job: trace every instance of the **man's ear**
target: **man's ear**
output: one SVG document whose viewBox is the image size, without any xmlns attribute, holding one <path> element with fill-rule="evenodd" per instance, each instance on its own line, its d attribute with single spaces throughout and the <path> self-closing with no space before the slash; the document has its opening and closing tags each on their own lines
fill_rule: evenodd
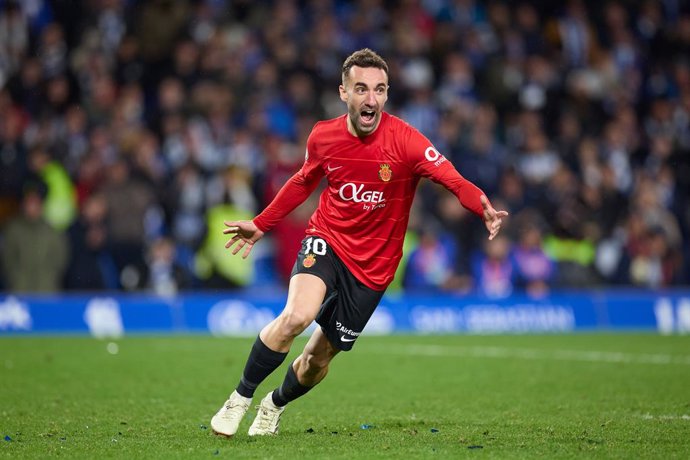
<svg viewBox="0 0 690 460">
<path fill-rule="evenodd" d="M 340 98 L 343 102 L 347 103 L 348 101 L 348 94 L 344 86 L 343 85 L 339 85 L 339 92 Z"/>
</svg>

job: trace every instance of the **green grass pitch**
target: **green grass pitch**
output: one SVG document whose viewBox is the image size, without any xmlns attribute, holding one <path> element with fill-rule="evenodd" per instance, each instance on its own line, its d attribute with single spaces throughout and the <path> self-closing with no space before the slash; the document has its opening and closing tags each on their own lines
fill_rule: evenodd
<svg viewBox="0 0 690 460">
<path fill-rule="evenodd" d="M 215 437 L 208 428 L 210 419 L 236 383 L 253 339 L 222 339 L 203 336 L 128 337 L 117 341 L 117 355 L 108 351 L 109 342 L 83 337 L 5 337 L 0 339 L 0 458 L 249 458 L 304 459 L 341 458 L 690 458 L 690 336 L 661 336 L 650 334 L 575 334 L 569 335 L 445 336 L 416 336 L 362 337 L 351 353 L 338 355 L 325 382 L 286 409 L 278 437 L 250 438 L 245 434 L 254 415 L 251 410 L 234 439 Z M 281 382 L 287 363 L 260 386 L 255 402 Z M 305 341 L 300 339 L 290 355 L 294 357 Z"/>
</svg>

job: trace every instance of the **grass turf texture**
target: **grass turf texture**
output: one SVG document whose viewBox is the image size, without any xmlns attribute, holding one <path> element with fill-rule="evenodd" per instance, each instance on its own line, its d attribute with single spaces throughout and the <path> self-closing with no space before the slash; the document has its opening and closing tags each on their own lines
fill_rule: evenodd
<svg viewBox="0 0 690 460">
<path fill-rule="evenodd" d="M 69 337 L 46 338 L 6 337 L 0 340 L 0 457 L 26 458 L 65 457 L 96 458 L 458 458 L 690 458 L 690 336 L 580 334 L 533 336 L 417 336 L 363 337 L 352 352 L 337 356 L 329 376 L 319 387 L 287 408 L 277 438 L 249 438 L 246 433 L 255 412 L 251 409 L 233 440 L 212 435 L 208 422 L 237 381 L 253 339 L 219 339 L 208 337 L 129 337 L 118 341 L 119 353 L 109 354 L 106 341 Z M 255 402 L 282 381 L 285 365 L 260 386 Z M 305 340 L 299 340 L 290 356 L 294 357 Z"/>
</svg>

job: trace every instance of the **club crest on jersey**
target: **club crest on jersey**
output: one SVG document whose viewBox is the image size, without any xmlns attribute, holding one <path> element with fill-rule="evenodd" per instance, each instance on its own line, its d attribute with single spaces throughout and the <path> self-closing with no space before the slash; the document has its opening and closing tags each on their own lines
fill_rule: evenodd
<svg viewBox="0 0 690 460">
<path fill-rule="evenodd" d="M 303 266 L 306 268 L 310 268 L 315 264 L 316 260 L 315 255 L 311 253 L 307 255 L 303 261 Z"/>
<path fill-rule="evenodd" d="M 392 176 L 392 172 L 389 164 L 384 163 L 380 165 L 380 169 L 378 172 L 378 174 L 381 180 L 385 182 L 389 182 L 391 180 Z"/>
</svg>

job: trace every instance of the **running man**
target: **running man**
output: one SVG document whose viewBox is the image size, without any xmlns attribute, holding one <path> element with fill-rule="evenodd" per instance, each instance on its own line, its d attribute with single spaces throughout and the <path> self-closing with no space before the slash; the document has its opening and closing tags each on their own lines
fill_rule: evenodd
<svg viewBox="0 0 690 460">
<path fill-rule="evenodd" d="M 507 211 L 496 211 L 480 189 L 460 175 L 449 161 L 418 131 L 400 119 L 383 111 L 388 91 L 388 66 L 379 55 L 368 49 L 361 49 L 347 58 L 342 66 L 342 83 L 339 87 L 340 98 L 347 104 L 347 114 L 315 125 L 309 137 L 303 166 L 282 188 L 266 209 L 251 221 L 225 222 L 224 233 L 231 236 L 225 247 L 246 259 L 257 241 L 310 195 L 325 175 L 328 185 L 321 195 L 318 207 L 310 219 L 290 280 L 286 306 L 279 316 L 263 328 L 252 347 L 239 384 L 211 421 L 213 432 L 230 437 L 235 434 L 258 385 L 283 363 L 295 338 L 315 320 L 320 326 L 313 333 L 303 351 L 288 368 L 283 384 L 261 400 L 256 417 L 248 432 L 249 436 L 278 434 L 280 416 L 288 403 L 307 393 L 326 376 L 331 361 L 338 353 L 352 348 L 392 280 L 402 256 L 403 241 L 417 184 L 423 176 L 441 184 L 456 195 L 462 205 L 483 219 L 492 240 L 498 233 Z"/>
</svg>

